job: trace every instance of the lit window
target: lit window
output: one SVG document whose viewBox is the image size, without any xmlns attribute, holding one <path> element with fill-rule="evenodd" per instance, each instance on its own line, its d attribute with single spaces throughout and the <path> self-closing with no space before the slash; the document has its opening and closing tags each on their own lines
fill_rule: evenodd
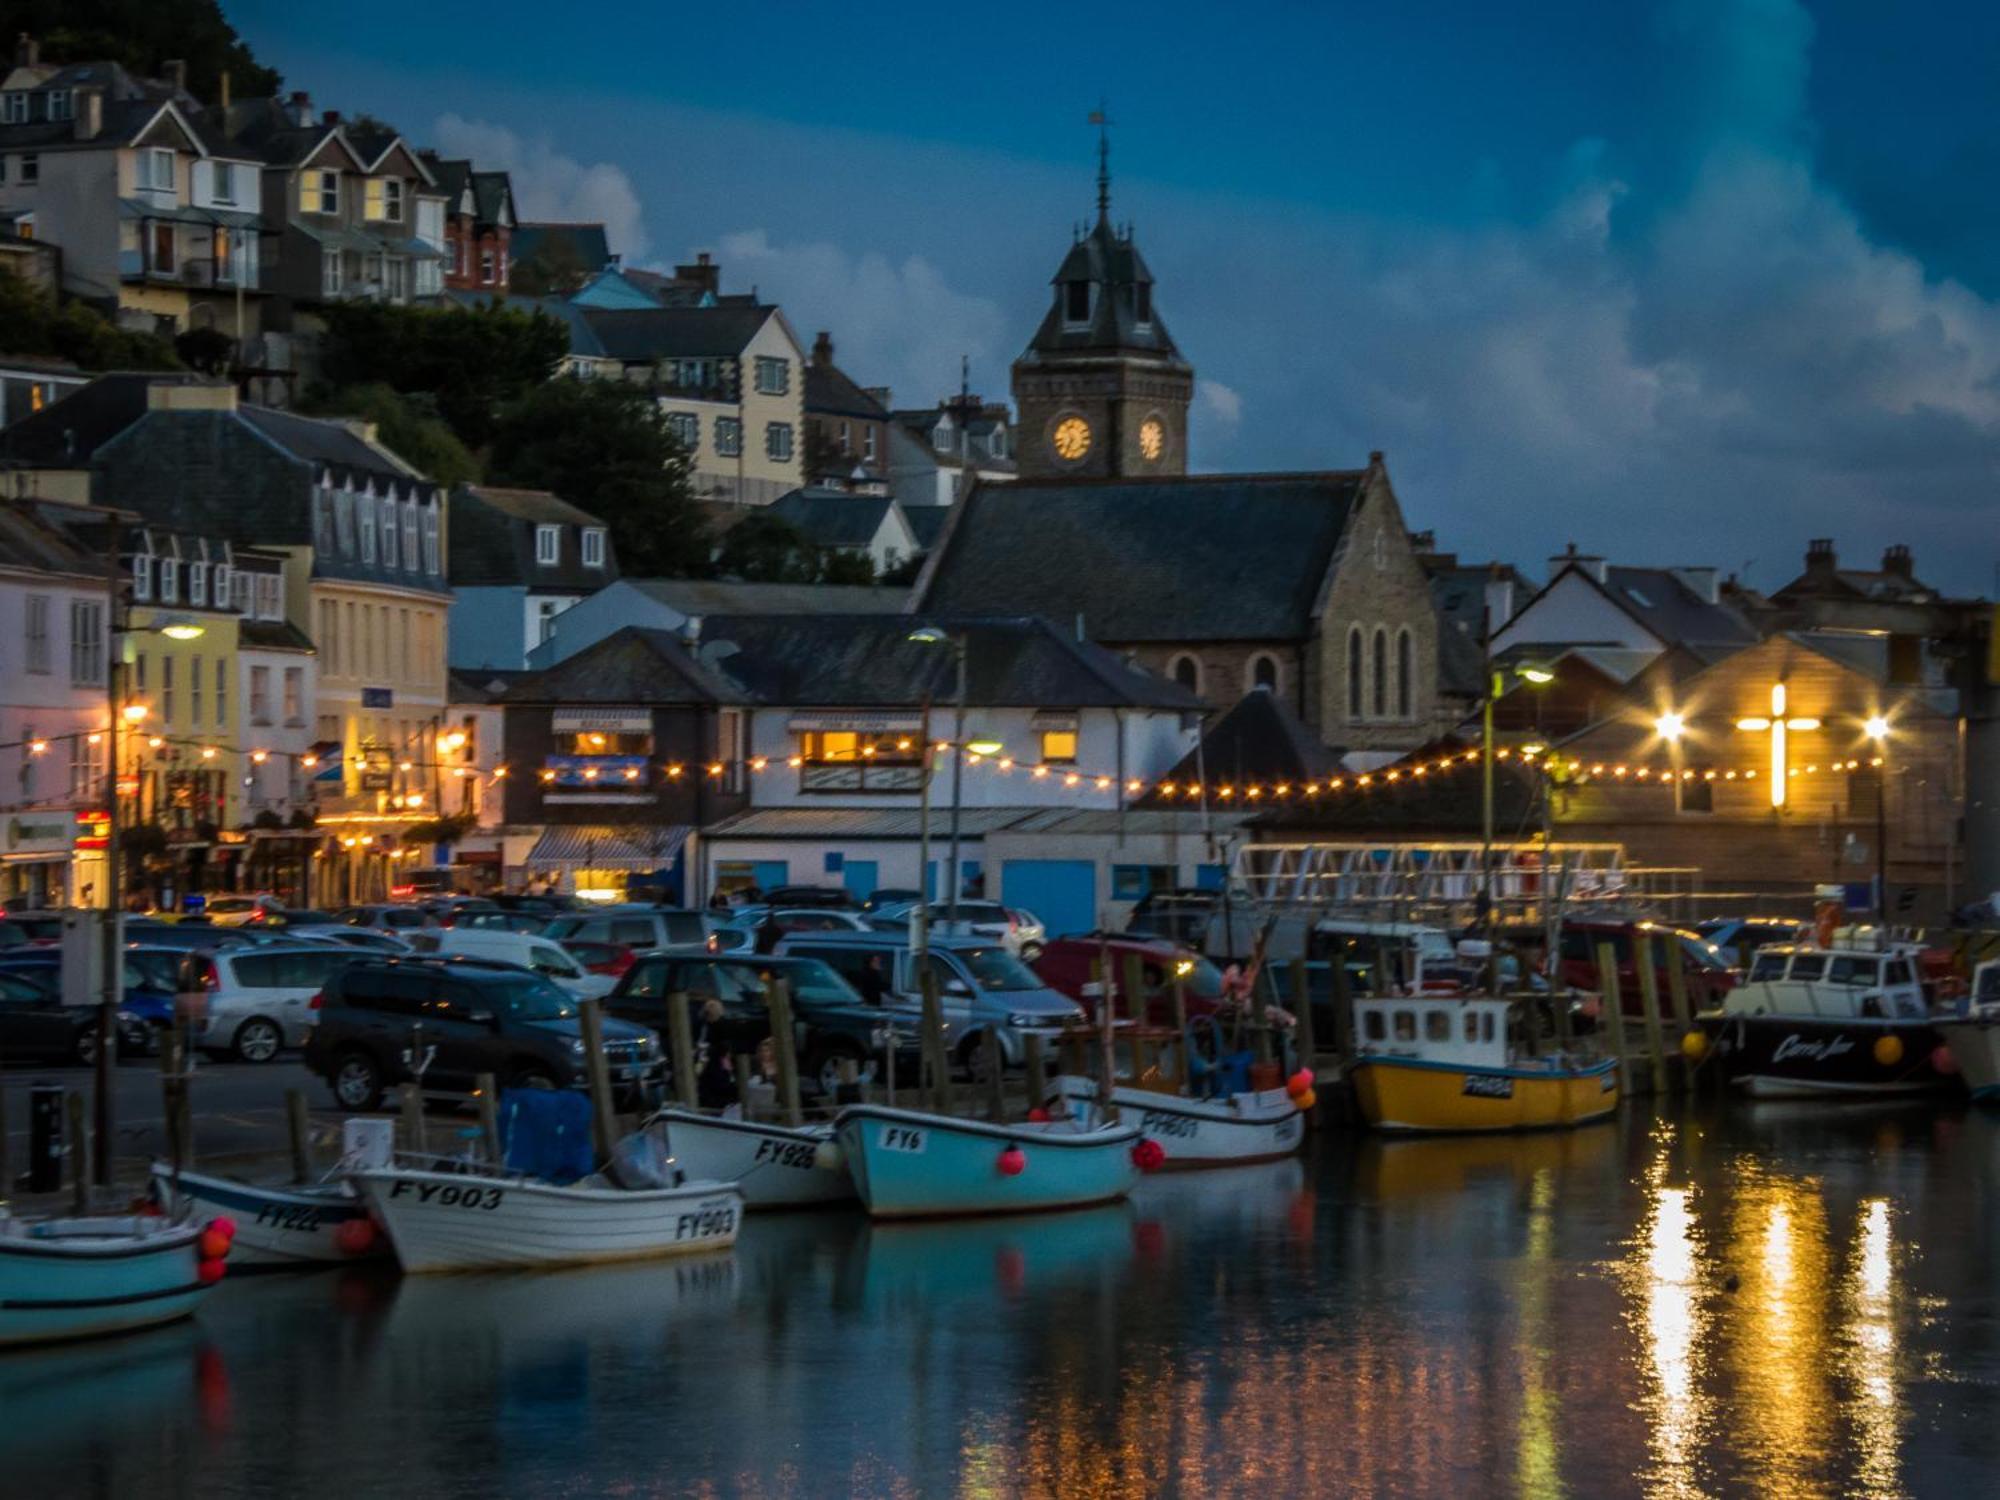
<svg viewBox="0 0 2000 1500">
<path fill-rule="evenodd" d="M 301 213 L 328 215 L 339 213 L 339 173 L 331 170 L 307 169 L 300 174 L 299 209 Z"/>
<path fill-rule="evenodd" d="M 1042 731 L 1041 737 L 1041 761 L 1045 763 L 1072 764 L 1076 761 L 1078 735 L 1074 729 Z"/>
<path fill-rule="evenodd" d="M 364 188 L 364 216 L 367 220 L 394 223 L 401 223 L 403 216 L 403 182 L 393 178 L 368 178 Z"/>
</svg>

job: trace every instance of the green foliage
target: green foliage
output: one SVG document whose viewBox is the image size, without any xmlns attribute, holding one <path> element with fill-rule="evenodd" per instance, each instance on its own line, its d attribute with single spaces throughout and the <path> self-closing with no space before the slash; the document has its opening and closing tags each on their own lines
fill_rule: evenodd
<svg viewBox="0 0 2000 1500">
<path fill-rule="evenodd" d="M 191 329 L 176 336 L 173 347 L 181 362 L 190 368 L 212 376 L 223 376 L 235 360 L 236 340 L 229 335 L 213 327 Z"/>
<path fill-rule="evenodd" d="M 488 479 L 492 484 L 547 489 L 604 520 L 611 532 L 621 571 L 631 576 L 688 576 L 705 571 L 709 537 L 692 499 L 690 457 L 670 432 L 654 400 L 640 387 L 622 382 L 561 378 L 530 390 L 500 415 L 489 456 Z"/>
<path fill-rule="evenodd" d="M 746 581 L 806 583 L 817 581 L 822 566 L 818 550 L 796 526 L 771 511 L 756 511 L 737 522 L 722 537 L 715 556 L 715 570 L 722 576 Z"/>
<path fill-rule="evenodd" d="M 849 551 L 830 550 L 822 555 L 818 582 L 830 584 L 869 586 L 877 582 L 872 560 L 866 553 Z"/>
<path fill-rule="evenodd" d="M 229 72 L 234 98 L 276 94 L 282 81 L 280 73 L 261 64 L 226 19 L 217 0 L 0 0 L 0 36 L 10 50 L 16 37 L 24 32 L 40 40 L 44 62 L 113 61 L 142 76 L 157 77 L 169 58 L 186 61 L 188 90 L 197 98 L 209 103 L 217 99 L 221 74 Z"/>
<path fill-rule="evenodd" d="M 83 302 L 60 302 L 7 271 L 0 270 L 0 352 L 66 359 L 85 369 L 164 370 L 180 367 L 171 346 L 159 336 L 122 331 Z"/>
<path fill-rule="evenodd" d="M 478 461 L 437 413 L 436 406 L 427 395 L 404 395 L 383 383 L 337 388 L 313 387 L 299 405 L 306 414 L 350 417 L 375 423 L 379 440 L 391 451 L 439 485 L 447 488 L 479 479 Z"/>
<path fill-rule="evenodd" d="M 927 558 L 927 554 L 919 552 L 913 554 L 882 573 L 876 581 L 885 586 L 908 587 L 914 586 Z"/>
<path fill-rule="evenodd" d="M 497 307 L 429 309 L 356 302 L 328 305 L 321 310 L 328 326 L 322 362 L 326 379 L 333 387 L 384 384 L 404 393 L 426 393 L 435 403 L 436 411 L 467 447 L 477 449 L 492 441 L 500 410 L 551 378 L 569 349 L 568 329 L 549 315 Z"/>
<path fill-rule="evenodd" d="M 529 296 L 565 296 L 577 290 L 589 279 L 590 269 L 586 267 L 572 241 L 564 235 L 550 235 L 535 254 L 512 264 L 509 268 L 509 286 L 512 293 Z"/>
</svg>

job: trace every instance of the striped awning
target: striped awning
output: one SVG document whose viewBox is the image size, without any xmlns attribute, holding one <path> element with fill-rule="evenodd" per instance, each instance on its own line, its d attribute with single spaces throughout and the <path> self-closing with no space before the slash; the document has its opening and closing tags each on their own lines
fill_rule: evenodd
<svg viewBox="0 0 2000 1500">
<path fill-rule="evenodd" d="M 576 825 L 546 828 L 520 866 L 523 870 L 550 873 L 592 869 L 633 872 L 654 870 L 673 863 L 693 829 L 685 825 L 650 826 Z"/>
</svg>

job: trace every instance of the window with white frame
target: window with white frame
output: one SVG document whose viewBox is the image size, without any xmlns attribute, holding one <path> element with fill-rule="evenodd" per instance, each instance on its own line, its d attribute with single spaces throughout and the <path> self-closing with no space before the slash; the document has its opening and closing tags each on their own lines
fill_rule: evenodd
<svg viewBox="0 0 2000 1500">
<path fill-rule="evenodd" d="M 304 669 L 300 667 L 285 667 L 283 677 L 283 711 L 285 724 L 295 726 L 303 723 L 302 710 L 303 699 Z"/>
<path fill-rule="evenodd" d="M 193 607 L 206 608 L 208 604 L 208 588 L 209 564 L 205 561 L 191 561 L 188 567 L 187 592 L 189 605 Z"/>
<path fill-rule="evenodd" d="M 409 285 L 409 261 L 399 257 L 385 258 L 385 295 L 392 301 L 399 302 L 407 300 Z"/>
<path fill-rule="evenodd" d="M 214 684 L 215 726 L 219 729 L 226 729 L 228 725 L 228 684 L 231 658 L 220 656 L 216 659 L 214 671 Z"/>
<path fill-rule="evenodd" d="M 862 428 L 863 456 L 866 461 L 874 461 L 877 455 L 877 429 L 873 423 L 865 423 Z"/>
<path fill-rule="evenodd" d="M 716 451 L 719 456 L 728 457 L 740 456 L 742 449 L 742 423 L 739 418 L 718 416 L 714 419 L 713 436 Z"/>
<path fill-rule="evenodd" d="M 767 458 L 778 461 L 789 461 L 793 453 L 793 429 L 790 423 L 773 422 L 766 425 L 765 444 Z"/>
<path fill-rule="evenodd" d="M 364 190 L 364 218 L 370 221 L 401 223 L 403 218 L 403 181 L 393 178 L 368 178 Z"/>
<path fill-rule="evenodd" d="M 668 430 L 677 441 L 691 451 L 699 445 L 700 421 L 696 414 L 681 412 L 667 412 L 665 419 Z"/>
<path fill-rule="evenodd" d="M 344 489 L 334 492 L 335 527 L 337 550 L 340 555 L 350 557 L 355 555 L 355 514 L 356 498 L 351 491 Z M 366 525 L 365 510 L 361 522 Z"/>
<path fill-rule="evenodd" d="M 365 525 L 360 528 L 360 543 L 361 559 L 364 563 L 371 564 L 375 563 L 377 555 L 376 530 L 375 526 Z"/>
<path fill-rule="evenodd" d="M 46 114 L 49 121 L 66 121 L 74 118 L 74 91 L 66 88 L 46 90 Z"/>
<path fill-rule="evenodd" d="M 71 643 L 71 674 L 73 687 L 101 686 L 105 679 L 104 605 L 99 601 L 72 600 L 70 613 Z"/>
<path fill-rule="evenodd" d="M 189 674 L 191 711 L 190 726 L 199 731 L 203 718 L 204 657 L 200 654 L 196 654 L 191 657 Z"/>
<path fill-rule="evenodd" d="M 396 508 L 393 497 L 384 496 L 380 501 L 378 511 L 382 563 L 392 569 L 398 565 L 398 550 Z"/>
<path fill-rule="evenodd" d="M 781 358 L 758 355 L 755 359 L 754 378 L 756 390 L 761 394 L 774 395 L 783 395 L 788 392 L 790 362 Z"/>
<path fill-rule="evenodd" d="M 423 510 L 424 571 L 433 576 L 440 575 L 442 570 L 441 543 L 440 532 L 441 520 L 438 502 L 434 498 Z"/>
<path fill-rule="evenodd" d="M 605 532 L 603 528 L 592 527 L 583 529 L 581 536 L 581 557 L 583 565 L 587 567 L 603 567 L 605 563 Z"/>
<path fill-rule="evenodd" d="M 402 507 L 402 566 L 414 572 L 420 567 L 418 507 L 413 498 Z"/>
<path fill-rule="evenodd" d="M 180 597 L 180 565 L 178 559 L 173 557 L 164 557 L 159 560 L 158 575 L 158 602 L 165 604 L 178 604 Z"/>
<path fill-rule="evenodd" d="M 553 599 L 539 599 L 536 608 L 536 635 L 533 644 L 538 645 L 549 640 L 553 636 L 555 619 L 564 607 L 562 601 Z"/>
<path fill-rule="evenodd" d="M 237 188 L 238 168 L 234 163 L 218 161 L 211 164 L 211 200 L 218 205 L 235 205 L 238 201 Z"/>
<path fill-rule="evenodd" d="M 175 152 L 164 149 L 146 149 L 139 152 L 136 159 L 136 181 L 141 191 L 172 192 L 175 188 Z"/>
<path fill-rule="evenodd" d="M 282 618 L 282 578 L 276 573 L 255 574 L 255 613 L 257 618 L 267 620 L 277 620 Z"/>
<path fill-rule="evenodd" d="M 300 173 L 299 212 L 310 214 L 335 215 L 339 213 L 339 173 L 333 170 L 307 169 Z"/>
<path fill-rule="evenodd" d="M 415 262 L 414 292 L 417 297 L 430 297 L 439 295 L 443 287 L 443 272 L 440 262 L 427 258 Z"/>
<path fill-rule="evenodd" d="M 496 282 L 496 253 L 490 249 L 482 249 L 480 256 L 480 280 L 482 284 L 491 285 Z"/>
<path fill-rule="evenodd" d="M 537 525 L 535 532 L 535 560 L 538 565 L 554 565 L 560 561 L 560 527 L 555 525 Z"/>
<path fill-rule="evenodd" d="M 23 91 L 11 91 L 0 97 L 0 123 L 11 124 L 26 123 L 28 119 L 29 95 Z"/>
<path fill-rule="evenodd" d="M 219 609 L 227 609 L 231 607 L 232 573 L 231 565 L 226 561 L 215 564 L 213 575 L 213 596 L 215 607 Z"/>
<path fill-rule="evenodd" d="M 323 248 L 321 254 L 322 296 L 335 297 L 341 293 L 343 285 L 343 269 L 341 251 L 331 248 Z"/>
<path fill-rule="evenodd" d="M 132 563 L 132 578 L 131 597 L 134 602 L 150 602 L 152 597 L 154 560 L 149 553 L 141 553 L 134 556 Z"/>
<path fill-rule="evenodd" d="M 269 726 L 272 722 L 271 687 L 271 668 L 263 665 L 254 665 L 249 669 L 248 706 L 250 722 L 257 726 Z"/>
</svg>

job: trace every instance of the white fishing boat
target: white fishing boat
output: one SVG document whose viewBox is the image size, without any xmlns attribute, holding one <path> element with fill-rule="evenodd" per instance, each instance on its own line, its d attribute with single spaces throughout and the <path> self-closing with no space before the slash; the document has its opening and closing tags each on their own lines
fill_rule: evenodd
<svg viewBox="0 0 2000 1500">
<path fill-rule="evenodd" d="M 610 1174 L 596 1174 L 568 1187 L 475 1165 L 440 1161 L 428 1166 L 395 1165 L 355 1172 L 350 1179 L 389 1237 L 403 1270 L 413 1273 L 484 1269 L 547 1267 L 663 1256 L 721 1249 L 734 1245 L 744 1200 L 732 1184 L 684 1179 L 677 1173 L 637 1172 L 623 1142 Z"/>
<path fill-rule="evenodd" d="M 365 1205 L 344 1179 L 304 1185 L 261 1185 L 184 1169 L 176 1175 L 170 1165 L 156 1162 L 152 1169 L 155 1199 L 171 1214 L 203 1218 L 227 1215 L 238 1227 L 232 1255 L 239 1268 L 304 1268 L 387 1255 L 389 1247 Z"/>
<path fill-rule="evenodd" d="M 854 1201 L 857 1192 L 830 1123 L 795 1127 L 720 1117 L 670 1106 L 654 1113 L 646 1128 L 659 1135 L 675 1163 L 689 1178 L 735 1184 L 747 1209 L 821 1206 Z"/>
<path fill-rule="evenodd" d="M 1275 1160 L 1296 1153 L 1304 1137 L 1303 1117 L 1299 1106 L 1285 1088 L 1236 1093 L 1217 1099 L 1202 1099 L 1119 1084 L 1111 1093 L 1122 1120 L 1137 1125 L 1143 1137 L 1164 1151 L 1163 1170 L 1227 1167 Z M 1050 1096 L 1073 1115 L 1094 1117 L 1098 1095 L 1096 1081 L 1065 1073 L 1050 1081 Z"/>
<path fill-rule="evenodd" d="M 24 1220 L 0 1215 L 0 1346 L 81 1339 L 153 1326 L 188 1316 L 222 1274 L 231 1234 L 226 1226 L 171 1220 L 155 1215 Z"/>
<path fill-rule="evenodd" d="M 1077 1119 L 997 1124 L 932 1113 L 865 1104 L 842 1109 L 834 1128 L 864 1206 L 874 1217 L 891 1218 L 1027 1212 L 1080 1206 L 1124 1198 L 1140 1178 L 1143 1136 L 1136 1124 L 1096 1124 Z"/>
<path fill-rule="evenodd" d="M 1976 967 L 1964 1015 L 1939 1022 L 1938 1028 L 1948 1049 L 1946 1065 L 1962 1074 L 1974 1100 L 1985 1103 L 2000 1102 L 2000 960 L 1987 960 Z"/>
</svg>

